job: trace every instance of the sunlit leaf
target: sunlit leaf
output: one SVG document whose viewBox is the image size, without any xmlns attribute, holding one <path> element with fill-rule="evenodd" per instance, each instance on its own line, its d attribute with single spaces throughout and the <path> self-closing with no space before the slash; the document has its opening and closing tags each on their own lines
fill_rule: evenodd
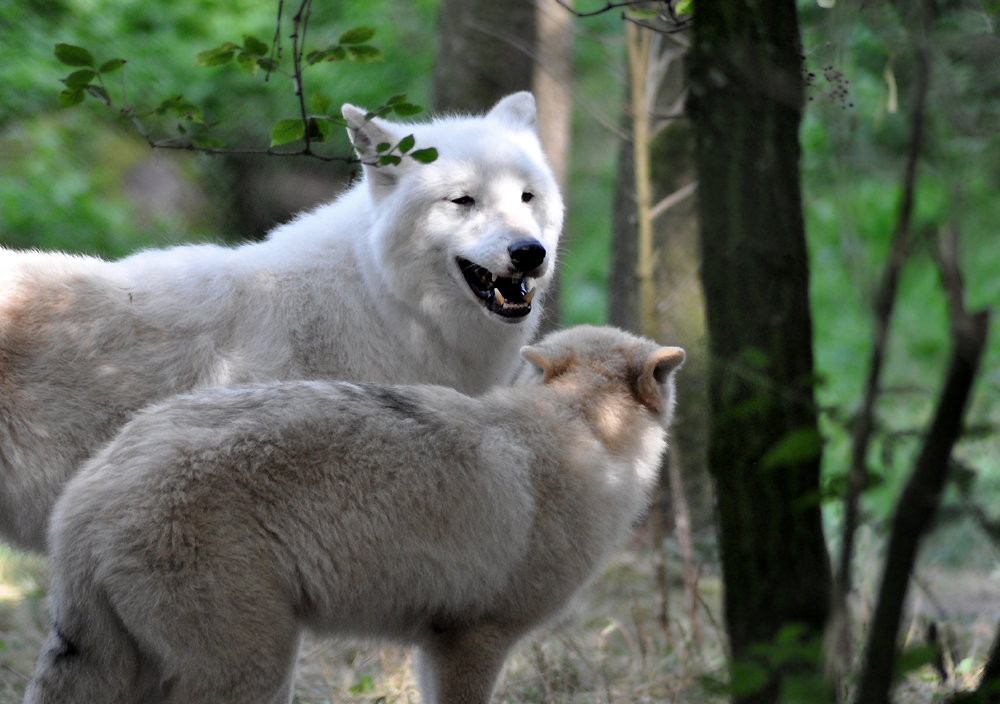
<svg viewBox="0 0 1000 704">
<path fill-rule="evenodd" d="M 63 43 L 55 45 L 55 54 L 58 60 L 66 65 L 73 66 L 93 66 L 94 61 L 92 56 L 89 51 L 81 47 Z"/>
<path fill-rule="evenodd" d="M 350 30 L 341 35 L 338 40 L 340 44 L 362 44 L 370 40 L 375 34 L 376 29 L 368 27 L 358 27 Z"/>
<path fill-rule="evenodd" d="M 120 58 L 116 58 L 105 62 L 99 67 L 99 73 L 104 74 L 112 73 L 120 69 L 127 63 L 126 60 Z"/>
<path fill-rule="evenodd" d="M 693 14 L 693 0 L 678 0 L 677 4 L 675 5 L 674 10 L 677 15 L 688 14 Z"/>
<path fill-rule="evenodd" d="M 286 119 L 278 122 L 272 130 L 270 135 L 272 147 L 295 141 L 304 138 L 305 126 L 301 119 Z"/>
<path fill-rule="evenodd" d="M 438 158 L 438 154 L 436 148 L 430 147 L 412 152 L 409 156 L 421 163 L 430 163 L 434 161 Z"/>
</svg>

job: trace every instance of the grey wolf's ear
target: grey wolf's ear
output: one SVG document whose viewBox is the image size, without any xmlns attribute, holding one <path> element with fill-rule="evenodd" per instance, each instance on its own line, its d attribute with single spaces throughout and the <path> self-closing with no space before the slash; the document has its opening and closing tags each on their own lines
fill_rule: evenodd
<svg viewBox="0 0 1000 704">
<path fill-rule="evenodd" d="M 641 403 L 657 412 L 663 412 L 665 403 L 669 404 L 673 401 L 669 396 L 669 391 L 665 388 L 671 379 L 671 375 L 683 364 L 686 356 L 684 350 L 678 347 L 661 347 L 649 355 L 641 364 L 633 383 L 636 395 Z"/>
<path fill-rule="evenodd" d="M 394 147 L 400 139 L 391 128 L 389 124 L 377 118 L 366 119 L 367 111 L 350 104 L 343 104 L 341 112 L 347 124 L 348 135 L 360 159 L 366 163 L 364 168 L 374 195 L 378 198 L 394 188 L 403 170 L 407 168 L 408 164 L 406 159 L 398 165 L 371 166 L 379 157 L 377 146 L 386 142 Z"/>
<path fill-rule="evenodd" d="M 550 380 L 564 371 L 566 367 L 566 362 L 563 358 L 552 355 L 550 351 L 543 346 L 525 346 L 520 349 L 520 353 L 522 357 L 540 370 L 543 374 L 542 383 L 546 383 Z"/>
<path fill-rule="evenodd" d="M 521 91 L 507 96 L 499 101 L 488 114 L 489 117 L 500 119 L 512 127 L 537 131 L 537 110 L 535 100 L 532 94 L 526 91 Z"/>
</svg>

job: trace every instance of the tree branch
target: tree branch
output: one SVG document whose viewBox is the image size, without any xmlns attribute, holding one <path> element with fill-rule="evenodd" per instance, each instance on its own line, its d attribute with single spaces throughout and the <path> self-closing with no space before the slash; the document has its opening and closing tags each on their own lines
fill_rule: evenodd
<svg viewBox="0 0 1000 704">
<path fill-rule="evenodd" d="M 917 74 L 915 104 L 910 143 L 903 183 L 903 196 L 891 246 L 890 254 L 876 298 L 873 342 L 862 403 L 855 423 L 851 461 L 845 498 L 841 550 L 834 588 L 834 611 L 845 609 L 845 601 L 852 588 L 851 566 L 854 549 L 854 535 L 857 528 L 860 496 L 868 480 L 867 456 L 874 423 L 874 409 L 879 390 L 879 380 L 887 349 L 889 327 L 895 303 L 899 279 L 907 255 L 917 167 L 923 142 L 925 106 L 930 80 L 930 66 L 928 52 L 922 47 L 917 50 Z"/>
<path fill-rule="evenodd" d="M 898 502 L 893 522 L 876 612 L 869 636 L 857 700 L 857 704 L 887 704 L 893 680 L 899 623 L 907 589 L 920 541 L 933 521 L 948 474 L 949 458 L 961 432 L 962 422 L 988 333 L 989 312 L 985 310 L 970 314 L 964 309 L 961 279 L 957 264 L 957 235 L 942 236 L 944 253 L 938 260 L 942 281 L 952 305 L 951 333 L 952 339 L 952 356 L 933 420 L 916 462 L 914 470 Z"/>
</svg>

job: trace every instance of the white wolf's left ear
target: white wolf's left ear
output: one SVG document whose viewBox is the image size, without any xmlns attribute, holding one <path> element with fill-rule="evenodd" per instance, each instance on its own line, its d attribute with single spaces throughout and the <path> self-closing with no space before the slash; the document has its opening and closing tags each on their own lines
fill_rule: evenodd
<svg viewBox="0 0 1000 704">
<path fill-rule="evenodd" d="M 367 111 L 350 104 L 343 104 L 342 114 L 347 124 L 348 135 L 360 159 L 365 162 L 364 169 L 374 196 L 378 198 L 392 190 L 396 185 L 401 174 L 410 164 L 408 159 L 404 159 L 400 165 L 372 166 L 378 159 L 377 145 L 387 143 L 395 147 L 400 138 L 391 128 L 389 124 L 377 118 L 366 119 Z"/>
<path fill-rule="evenodd" d="M 500 100 L 488 114 L 489 117 L 496 118 L 508 123 L 512 127 L 537 131 L 537 110 L 535 100 L 532 94 L 526 91 L 522 91 L 510 95 Z"/>
</svg>

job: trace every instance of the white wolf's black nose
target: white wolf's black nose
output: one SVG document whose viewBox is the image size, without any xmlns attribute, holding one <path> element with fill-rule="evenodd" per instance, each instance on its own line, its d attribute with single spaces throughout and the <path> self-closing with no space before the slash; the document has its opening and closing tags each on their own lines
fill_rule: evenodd
<svg viewBox="0 0 1000 704">
<path fill-rule="evenodd" d="M 508 247 L 509 254 L 515 268 L 521 272 L 527 272 L 535 269 L 542 264 L 545 258 L 546 252 L 545 248 L 535 239 L 524 239 L 515 242 Z"/>
</svg>

